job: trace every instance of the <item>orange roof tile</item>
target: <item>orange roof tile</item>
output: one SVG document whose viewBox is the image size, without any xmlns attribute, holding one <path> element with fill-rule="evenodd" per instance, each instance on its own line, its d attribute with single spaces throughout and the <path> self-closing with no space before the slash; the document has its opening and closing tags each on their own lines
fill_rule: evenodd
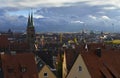
<svg viewBox="0 0 120 78">
<path fill-rule="evenodd" d="M 3 69 L 4 74 L 4 78 L 22 78 L 20 77 L 25 78 L 38 78 L 37 72 L 37 68 L 34 57 L 34 54 L 30 53 L 23 53 L 19 54 L 12 54 L 14 55 L 6 54 L 1 54 L 2 67 Z"/>
<path fill-rule="evenodd" d="M 7 48 L 8 47 L 10 42 L 9 43 L 8 36 L 6 35 L 0 35 L 0 48 Z"/>
<path fill-rule="evenodd" d="M 29 49 L 29 47 L 28 43 L 24 42 L 14 42 L 10 44 L 10 49 L 13 50 L 24 50 L 24 51 Z"/>
<path fill-rule="evenodd" d="M 83 51 L 82 53 L 81 51 L 81 54 L 85 62 L 90 73 L 92 77 L 93 78 L 99 78 L 103 77 L 103 73 L 106 77 L 107 78 L 112 78 L 114 75 L 116 78 L 120 78 L 120 63 L 119 58 L 120 60 L 120 54 L 119 50 L 113 50 L 101 47 L 101 45 L 97 44 L 97 47 L 94 43 L 94 45 L 88 45 L 90 46 L 90 50 L 89 48 L 88 52 Z M 100 57 L 97 56 L 95 52 L 96 52 L 96 48 L 97 48 L 99 47 L 101 48 L 101 52 L 102 56 Z"/>
</svg>

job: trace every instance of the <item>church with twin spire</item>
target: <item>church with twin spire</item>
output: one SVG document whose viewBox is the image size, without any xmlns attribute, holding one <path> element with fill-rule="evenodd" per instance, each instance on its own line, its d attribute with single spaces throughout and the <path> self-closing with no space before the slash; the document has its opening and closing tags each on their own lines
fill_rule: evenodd
<svg viewBox="0 0 120 78">
<path fill-rule="evenodd" d="M 33 13 L 30 13 L 28 17 L 27 28 L 26 32 L 27 34 L 27 42 L 29 46 L 29 50 L 32 51 L 34 51 L 35 47 L 34 45 L 35 43 L 35 29 L 33 19 Z"/>
</svg>

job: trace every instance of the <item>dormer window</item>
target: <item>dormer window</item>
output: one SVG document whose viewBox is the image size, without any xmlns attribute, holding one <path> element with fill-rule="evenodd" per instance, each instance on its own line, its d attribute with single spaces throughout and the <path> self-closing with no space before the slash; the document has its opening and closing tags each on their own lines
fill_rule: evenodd
<svg viewBox="0 0 120 78">
<path fill-rule="evenodd" d="M 27 68 L 25 67 L 21 67 L 21 69 L 20 69 L 22 73 L 23 71 L 23 73 L 27 71 Z"/>
<path fill-rule="evenodd" d="M 40 64 L 40 67 L 44 66 L 42 65 L 44 64 Z"/>
</svg>

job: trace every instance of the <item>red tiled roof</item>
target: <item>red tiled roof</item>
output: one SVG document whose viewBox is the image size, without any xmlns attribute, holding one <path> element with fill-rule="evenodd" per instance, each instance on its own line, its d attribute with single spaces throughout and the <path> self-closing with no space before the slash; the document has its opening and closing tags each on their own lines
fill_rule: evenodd
<svg viewBox="0 0 120 78">
<path fill-rule="evenodd" d="M 0 48 L 3 49 L 17 50 L 28 50 L 29 48 L 29 47 L 28 43 L 23 41 L 24 42 L 16 42 L 18 41 L 9 42 L 11 41 L 7 39 L 9 39 L 8 36 L 9 35 L 0 35 Z"/>
<path fill-rule="evenodd" d="M 14 55 L 6 54 L 1 54 L 2 67 L 3 69 L 4 74 L 4 78 L 38 78 L 37 71 L 37 67 L 35 63 L 34 54 L 30 53 L 23 53 L 21 54 L 12 54 Z M 22 69 L 23 67 L 23 71 Z M 25 67 L 25 71 L 24 69 Z M 22 71 L 24 72 L 21 72 Z"/>
<path fill-rule="evenodd" d="M 7 48 L 8 47 L 10 42 L 9 43 L 8 36 L 6 35 L 0 35 L 0 48 Z"/>
<path fill-rule="evenodd" d="M 28 43 L 24 42 L 14 42 L 10 44 L 10 49 L 13 50 L 25 50 L 29 49 L 29 47 Z"/>
<path fill-rule="evenodd" d="M 81 51 L 81 54 L 85 62 L 85 64 L 86 64 L 89 71 L 92 77 L 93 78 L 102 78 L 103 76 L 103 75 L 107 78 L 113 78 L 113 76 L 117 78 L 120 78 L 120 66 L 119 68 L 120 64 L 120 60 L 119 62 L 120 56 L 120 52 L 119 50 L 115 50 L 107 49 L 106 47 L 106 49 L 102 47 L 100 46 L 102 45 L 96 44 L 99 46 L 94 45 L 90 46 L 92 45 L 89 45 L 91 49 L 88 50 L 88 52 L 83 51 L 82 53 Z M 95 52 L 96 52 L 96 48 L 99 47 L 101 47 L 101 54 L 102 53 L 101 57 L 98 57 Z"/>
</svg>

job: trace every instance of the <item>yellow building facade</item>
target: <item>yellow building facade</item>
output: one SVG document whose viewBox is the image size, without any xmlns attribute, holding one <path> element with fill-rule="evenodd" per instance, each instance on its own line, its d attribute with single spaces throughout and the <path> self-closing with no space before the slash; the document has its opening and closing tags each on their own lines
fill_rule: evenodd
<svg viewBox="0 0 120 78">
<path fill-rule="evenodd" d="M 66 78 L 91 78 L 90 73 L 88 71 L 83 59 L 81 55 L 79 53 L 79 55 L 76 60 L 71 69 Z"/>
<path fill-rule="evenodd" d="M 47 65 L 44 65 L 44 66 L 40 71 L 38 74 L 39 78 L 57 78 Z"/>
</svg>

